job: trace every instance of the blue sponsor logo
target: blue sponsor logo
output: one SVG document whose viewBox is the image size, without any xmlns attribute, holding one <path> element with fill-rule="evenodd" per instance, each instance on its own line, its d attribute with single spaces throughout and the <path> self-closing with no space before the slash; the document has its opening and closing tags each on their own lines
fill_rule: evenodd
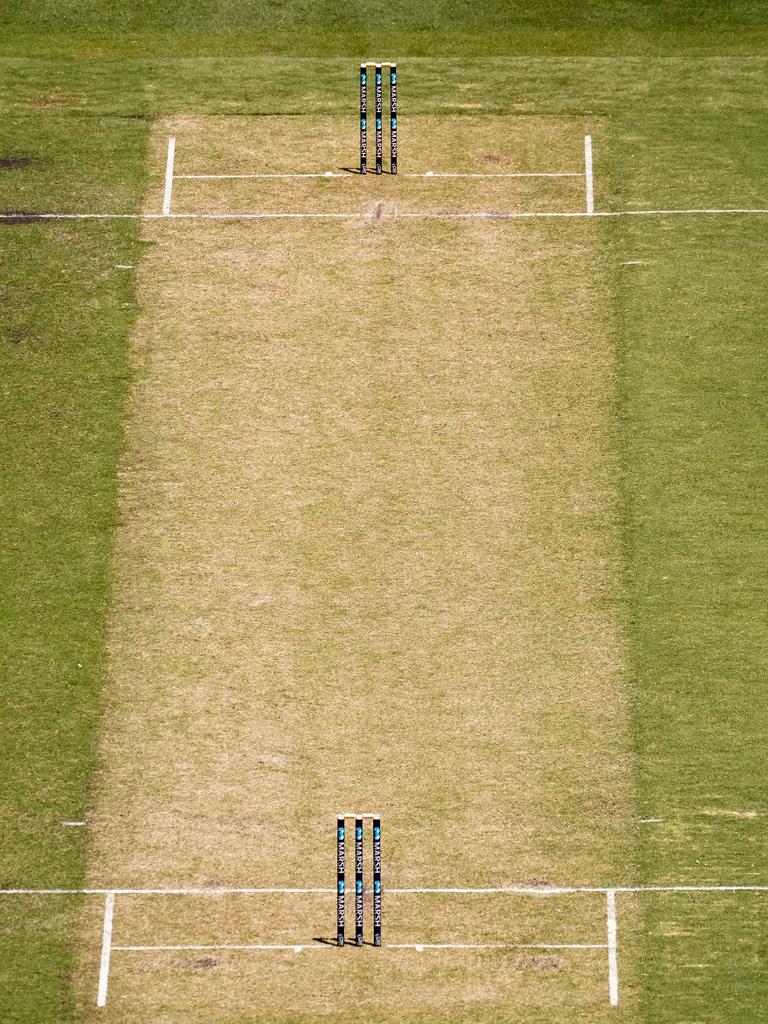
<svg viewBox="0 0 768 1024">
<path fill-rule="evenodd" d="M 382 119 L 378 117 L 377 116 L 376 123 L 376 128 L 379 129 L 382 127 Z"/>
<path fill-rule="evenodd" d="M 367 123 L 366 118 L 361 118 L 361 128 L 365 129 L 367 127 Z"/>
<path fill-rule="evenodd" d="M 397 118 L 392 118 L 391 120 L 391 124 L 392 128 L 396 128 L 397 126 Z"/>
<path fill-rule="evenodd" d="M 377 895 L 381 893 L 381 885 L 380 881 L 376 880 L 374 884 L 374 893 L 377 894 Z"/>
<path fill-rule="evenodd" d="M 363 891 L 363 887 L 362 882 L 357 881 L 356 886 L 356 893 L 361 895 Z"/>
<path fill-rule="evenodd" d="M 365 84 L 367 81 L 367 76 L 365 72 L 360 73 L 362 74 L 360 79 L 362 84 Z"/>
<path fill-rule="evenodd" d="M 345 886 L 343 881 L 339 881 L 338 884 L 338 894 L 340 895 L 344 894 Z"/>
<path fill-rule="evenodd" d="M 343 827 L 339 827 L 338 830 L 338 838 L 339 840 L 343 840 L 345 835 L 345 830 Z"/>
</svg>

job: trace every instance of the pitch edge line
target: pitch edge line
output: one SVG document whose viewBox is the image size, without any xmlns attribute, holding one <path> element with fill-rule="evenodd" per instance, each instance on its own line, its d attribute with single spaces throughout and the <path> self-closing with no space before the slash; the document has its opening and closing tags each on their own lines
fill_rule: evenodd
<svg viewBox="0 0 768 1024">
<path fill-rule="evenodd" d="M 457 894 L 499 895 L 510 894 L 539 896 L 580 894 L 639 893 L 687 893 L 768 892 L 768 885 L 668 885 L 589 887 L 496 887 L 386 888 L 387 896 L 430 894 L 446 895 Z M 336 895 L 336 888 L 256 887 L 191 887 L 181 888 L 0 888 L 0 896 L 31 895 L 230 895 L 236 894 L 253 895 L 283 894 L 292 895 Z"/>
<path fill-rule="evenodd" d="M 368 213 L 310 212 L 175 213 L 168 214 L 146 213 L 23 213 L 0 213 L 0 225 L 17 220 L 33 223 L 48 220 L 159 220 L 170 221 L 193 220 L 233 221 L 296 219 L 317 220 L 377 220 Z M 418 219 L 448 220 L 455 219 L 507 220 L 526 219 L 572 219 L 659 216 L 734 215 L 768 215 L 768 208 L 693 208 L 686 209 L 626 210 L 622 211 L 521 212 L 471 211 L 404 211 L 379 220 Z"/>
</svg>

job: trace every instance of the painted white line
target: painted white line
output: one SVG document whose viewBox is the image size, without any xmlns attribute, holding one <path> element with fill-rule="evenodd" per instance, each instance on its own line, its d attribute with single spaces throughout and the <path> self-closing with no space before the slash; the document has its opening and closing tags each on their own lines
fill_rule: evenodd
<svg viewBox="0 0 768 1024">
<path fill-rule="evenodd" d="M 619 1002 L 618 957 L 617 928 L 616 905 L 616 894 L 614 890 L 609 890 L 606 894 L 606 923 L 608 946 L 609 999 L 611 1006 L 617 1006 Z"/>
<path fill-rule="evenodd" d="M 196 174 L 174 175 L 175 180 L 237 180 L 282 179 L 303 179 L 330 178 L 353 181 L 362 176 L 357 171 L 343 173 L 327 171 L 325 172 L 299 173 L 260 173 L 238 174 Z M 552 178 L 585 177 L 583 172 L 428 172 L 405 172 L 398 176 L 408 178 L 536 178 Z"/>
<path fill-rule="evenodd" d="M 429 888 L 387 888 L 387 895 L 434 894 L 441 895 L 458 894 L 478 895 L 505 894 L 532 895 L 538 896 L 561 895 L 579 893 L 603 893 L 605 889 L 596 889 L 561 887 L 514 887 L 482 888 L 478 887 L 444 888 L 433 887 Z"/>
<path fill-rule="evenodd" d="M 222 943 L 217 944 L 130 945 L 122 946 L 111 946 L 112 952 L 203 951 L 292 951 L 297 953 L 314 950 L 328 950 L 336 947 L 331 944 L 238 944 Z M 606 944 L 548 943 L 404 943 L 398 944 L 388 943 L 384 948 L 393 949 L 414 950 L 420 952 L 427 950 L 508 950 L 517 949 L 540 950 L 580 950 L 607 949 Z"/>
<path fill-rule="evenodd" d="M 732 893 L 743 892 L 768 892 L 768 886 L 764 885 L 748 885 L 658 885 L 613 887 L 614 893 L 651 893 L 658 892 L 689 893 L 728 892 Z"/>
<path fill-rule="evenodd" d="M 593 949 L 606 949 L 606 944 L 548 944 L 544 943 L 534 944 L 512 943 L 417 943 L 415 944 L 387 944 L 387 948 L 394 949 L 411 949 L 421 952 L 425 950 L 488 950 L 501 949 L 561 950 L 570 949 L 588 950 Z"/>
<path fill-rule="evenodd" d="M 212 951 L 216 950 L 233 951 L 292 951 L 296 953 L 314 950 L 325 950 L 335 948 L 331 945 L 319 944 L 203 944 L 198 945 L 147 945 L 113 946 L 113 951 L 128 952 L 163 951 Z"/>
<path fill-rule="evenodd" d="M 400 176 L 404 177 L 421 178 L 425 177 L 436 178 L 550 178 L 583 177 L 583 172 L 431 172 L 422 173 L 406 172 Z"/>
<path fill-rule="evenodd" d="M 372 819 L 376 819 L 381 818 L 381 814 L 367 812 L 363 813 L 347 812 L 337 814 L 338 819 L 344 818 L 345 819 L 355 818 Z"/>
<path fill-rule="evenodd" d="M 106 1005 L 110 967 L 111 945 L 115 900 L 115 892 L 108 892 L 106 896 L 104 913 L 102 943 L 97 1000 L 97 1006 L 102 1007 Z"/>
<path fill-rule="evenodd" d="M 768 208 L 679 208 L 673 209 L 625 210 L 621 211 L 595 211 L 592 215 L 598 217 L 651 216 L 705 215 L 768 215 Z"/>
<path fill-rule="evenodd" d="M 66 220 L 129 220 L 148 221 L 164 219 L 182 221 L 262 221 L 287 219 L 310 220 L 375 220 L 371 213 L 300 212 L 177 213 L 168 215 L 148 213 L 65 213 L 51 212 L 30 214 L 20 213 L 0 213 L 0 225 L 17 220 L 31 223 L 43 221 Z M 768 208 L 682 208 L 678 209 L 658 209 L 585 212 L 581 211 L 556 212 L 552 211 L 510 212 L 488 211 L 412 211 L 398 212 L 385 220 L 414 219 L 449 220 L 454 219 L 508 220 L 527 219 L 563 219 L 670 216 L 768 215 Z"/>
<path fill-rule="evenodd" d="M 211 896 L 234 895 L 270 895 L 275 894 L 298 895 L 323 895 L 336 894 L 336 890 L 329 888 L 267 887 L 189 887 L 167 888 L 113 888 L 109 889 L 99 888 L 52 888 L 48 889 L 14 888 L 0 889 L 0 896 L 27 896 L 70 895 L 103 895 L 111 893 L 127 896 Z"/>
<path fill-rule="evenodd" d="M 50 220 L 106 220 L 121 219 L 133 220 L 156 219 L 162 216 L 157 214 L 125 213 L 70 213 L 52 212 L 31 214 L 19 213 L 0 213 L 0 224 L 16 220 L 32 222 Z"/>
<path fill-rule="evenodd" d="M 172 136 L 168 140 L 165 180 L 162 211 L 162 216 L 169 216 L 171 212 L 171 206 L 173 186 L 176 138 Z"/>
<path fill-rule="evenodd" d="M 647 216 L 753 214 L 768 215 L 767 209 L 696 209 L 662 210 L 604 211 L 590 213 L 582 211 L 557 212 L 553 211 L 400 211 L 383 220 L 416 219 L 450 220 L 455 219 L 504 220 L 531 219 L 578 219 L 590 217 L 600 217 Z M 213 220 L 252 220 L 295 219 L 322 220 L 327 219 L 352 220 L 371 220 L 375 219 L 370 213 L 300 212 L 243 212 L 239 213 L 191 213 L 172 214 L 170 219 Z M 157 219 L 157 215 L 147 214 L 144 219 Z"/>
<path fill-rule="evenodd" d="M 64 826 L 71 827 L 77 827 L 86 825 L 86 821 L 74 820 L 67 820 L 60 823 Z"/>
<path fill-rule="evenodd" d="M 324 172 L 298 173 L 259 173 L 237 174 L 187 174 L 174 176 L 176 180 L 240 180 L 263 179 L 294 179 L 335 178 L 352 180 L 358 176 L 357 172 L 351 172 L 343 173 L 328 171 Z"/>
<path fill-rule="evenodd" d="M 452 887 L 386 888 L 387 896 L 428 894 L 447 895 L 460 894 L 552 896 L 559 895 L 623 893 L 768 893 L 768 885 L 754 884 L 731 885 L 674 885 L 567 887 Z M 336 888 L 258 887 L 117 888 L 19 888 L 0 888 L 0 896 L 96 895 L 181 896 L 262 895 L 274 894 L 336 896 Z"/>
<path fill-rule="evenodd" d="M 593 170 L 592 140 L 591 135 L 585 135 L 584 140 L 585 173 L 586 211 L 588 215 L 594 215 L 594 193 Z"/>
<path fill-rule="evenodd" d="M 166 888 L 159 887 L 155 888 L 80 888 L 51 888 L 47 889 L 15 888 L 0 889 L 0 896 L 29 895 L 103 895 L 107 894 L 144 896 L 149 895 L 211 896 L 238 894 L 253 895 L 287 894 L 292 895 L 302 895 L 317 894 L 322 895 L 335 894 L 337 890 L 329 888 L 267 887 L 186 887 Z"/>
</svg>

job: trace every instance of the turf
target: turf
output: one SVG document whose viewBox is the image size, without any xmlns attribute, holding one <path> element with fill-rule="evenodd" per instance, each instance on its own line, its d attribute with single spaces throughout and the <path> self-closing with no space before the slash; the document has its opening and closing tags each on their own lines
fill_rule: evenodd
<svg viewBox="0 0 768 1024">
<path fill-rule="evenodd" d="M 623 326 L 623 404 L 634 686 L 634 715 L 641 817 L 663 820 L 645 827 L 641 856 L 646 880 L 765 884 L 768 871 L 765 841 L 768 719 L 759 691 L 766 669 L 763 614 L 768 581 L 765 566 L 766 459 L 763 442 L 766 420 L 766 360 L 759 298 L 765 267 L 765 227 L 751 223 L 694 224 L 671 231 L 661 226 L 623 231 L 624 254 L 643 263 L 625 268 L 620 289 Z M 764 1009 L 764 901 L 756 897 L 723 900 L 719 906 L 647 903 L 648 1021 L 677 1021 L 685 1011 L 702 1020 L 746 1019 Z"/>
<path fill-rule="evenodd" d="M 178 4 L 170 2 L 110 4 L 104 0 L 86 5 L 79 0 L 68 0 L 63 4 L 48 0 L 31 10 L 18 0 L 8 0 L 0 20 L 5 29 L 3 44 L 9 54 L 91 56 L 141 56 L 147 53 L 228 56 L 235 53 L 282 53 L 288 55 L 357 55 L 366 50 L 422 57 L 569 54 L 705 53 L 712 54 L 758 52 L 768 36 L 768 16 L 761 0 L 745 0 L 727 6 L 690 0 L 672 5 L 646 0 L 626 0 L 622 3 L 540 0 L 536 3 L 512 5 L 501 0 L 427 0 L 416 7 L 407 0 L 339 3 L 328 0 L 291 0 L 285 3 L 256 4 L 233 0 L 213 6 L 198 0 Z"/>
<path fill-rule="evenodd" d="M 141 252 L 134 225 L 113 223 L 84 226 L 25 224 L 1 227 L 3 254 L 0 312 L 0 365 L 3 425 L 0 462 L 0 510 L 4 540 L 0 557 L 0 628 L 4 682 L 0 875 L 3 885 L 78 885 L 84 878 L 86 830 L 61 823 L 85 818 L 88 813 L 104 671 L 105 616 L 109 598 L 109 563 L 115 517 L 116 463 L 127 374 L 126 336 L 135 315 L 132 270 L 116 270 L 116 264 L 137 264 Z M 70 123 L 36 118 L 4 122 L 3 155 L 30 160 L 0 171 L 6 196 L 16 209 L 38 209 L 53 188 L 64 201 L 82 202 L 77 181 L 106 195 L 119 193 L 121 203 L 136 196 L 145 148 L 129 124 L 91 124 L 90 134 L 71 143 L 77 159 L 61 159 L 69 147 Z M 77 904 L 61 905 L 50 920 L 36 914 L 24 921 L 25 942 L 14 941 L 9 927 L 19 908 L 3 914 L 3 1019 L 16 1021 L 66 1019 L 71 1005 L 67 981 L 72 969 L 72 948 L 66 937 L 78 926 Z M 100 133 L 109 147 L 117 145 L 121 155 L 114 172 L 101 161 L 99 184 L 92 177 L 100 163 Z"/>
<path fill-rule="evenodd" d="M 354 10 L 342 26 L 324 20 L 323 8 L 309 6 L 286 32 L 283 9 L 259 16 L 228 10 L 226 29 L 193 4 L 150 23 L 125 5 L 96 11 L 76 5 L 5 5 L 2 77 L 3 155 L 32 162 L 1 170 L 4 209 L 135 209 L 158 162 L 144 164 L 151 119 L 196 114 L 327 114 L 346 124 L 351 106 L 349 59 L 385 46 L 414 57 L 401 67 L 403 114 L 463 116 L 459 103 L 478 104 L 472 112 L 609 119 L 596 159 L 599 206 L 766 205 L 763 183 L 766 80 L 764 5 L 730 5 L 727 17 L 712 5 L 594 5 L 581 5 L 565 26 L 561 7 L 491 8 L 420 8 L 441 21 L 433 32 L 394 13 L 398 36 L 383 39 L 360 27 Z M 632 685 L 635 774 L 641 816 L 666 819 L 638 830 L 636 880 L 765 881 L 765 717 L 754 697 L 765 669 L 759 617 L 765 594 L 764 463 L 760 441 L 765 425 L 762 282 L 765 229 L 760 221 L 665 221 L 606 225 L 600 252 L 613 276 L 606 314 L 621 369 L 615 419 L 624 519 L 626 617 Z M 3 879 L 10 884 L 79 883 L 83 876 L 84 838 L 58 823 L 90 811 L 103 665 L 111 538 L 115 521 L 115 468 L 127 363 L 126 336 L 133 319 L 131 280 L 111 268 L 141 258 L 133 225 L 1 227 L 4 248 L 2 316 L 5 516 L 11 524 L 1 582 L 10 696 L 6 709 Z M 765 1013 L 758 903 L 697 910 L 647 902 L 636 912 L 647 924 L 639 996 L 646 1021 L 756 1019 Z M 45 1022 L 70 1018 L 74 909 L 58 910 L 43 933 L 29 916 L 23 945 L 12 938 L 13 906 L 5 927 L 3 1019 Z M 322 65 L 294 55 L 326 54 Z"/>
</svg>

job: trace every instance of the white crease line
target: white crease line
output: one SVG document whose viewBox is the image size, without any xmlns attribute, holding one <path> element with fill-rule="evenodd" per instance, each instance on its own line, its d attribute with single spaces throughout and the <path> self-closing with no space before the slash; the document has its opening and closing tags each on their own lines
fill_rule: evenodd
<svg viewBox="0 0 768 1024">
<path fill-rule="evenodd" d="M 336 947 L 330 944 L 176 944 L 172 945 L 139 945 L 111 946 L 112 951 L 122 952 L 185 951 L 292 951 L 297 953 L 309 950 L 328 950 Z M 580 950 L 607 949 L 606 944 L 550 943 L 405 943 L 399 944 L 389 943 L 384 947 L 391 949 L 410 949 L 421 952 L 427 950 L 493 950 L 518 949 L 541 950 Z"/>
<path fill-rule="evenodd" d="M 471 887 L 449 888 L 417 888 L 387 888 L 387 895 L 428 894 L 512 894 L 545 896 L 550 895 L 559 895 L 579 893 L 603 893 L 604 889 L 577 888 L 565 887 L 507 887 L 489 888 Z"/>
<path fill-rule="evenodd" d="M 193 887 L 159 888 L 84 888 L 80 889 L 68 888 L 35 889 L 29 888 L 12 888 L 0 889 L 0 896 L 5 895 L 102 895 L 112 893 L 116 895 L 224 895 L 240 894 L 251 895 L 292 894 L 296 895 L 315 894 L 327 895 L 336 893 L 336 889 L 324 888 L 269 887 Z"/>
<path fill-rule="evenodd" d="M 302 178 L 335 178 L 352 180 L 358 176 L 358 172 L 341 173 L 329 171 L 325 172 L 299 173 L 260 173 L 238 174 L 186 174 L 174 176 L 176 180 L 236 180 Z"/>
<path fill-rule="evenodd" d="M 465 172 L 434 172 L 430 171 L 419 173 L 407 173 L 400 175 L 404 177 L 421 178 L 427 177 L 432 178 L 550 178 L 583 177 L 583 172 Z"/>
<path fill-rule="evenodd" d="M 138 952 L 153 951 L 212 951 L 216 950 L 235 951 L 271 951 L 275 950 L 292 951 L 296 953 L 313 950 L 324 950 L 334 948 L 332 945 L 316 944 L 215 944 L 208 944 L 204 945 L 147 945 L 113 946 L 113 951 L 134 951 Z"/>
<path fill-rule="evenodd" d="M 547 944 L 543 943 L 535 944 L 511 943 L 477 943 L 473 944 L 451 943 L 417 943 L 413 944 L 387 944 L 386 948 L 395 949 L 412 949 L 417 951 L 450 949 L 463 950 L 525 949 L 538 950 L 560 950 L 573 949 L 586 950 L 607 948 L 605 944 Z"/>
<path fill-rule="evenodd" d="M 175 180 L 243 180 L 266 179 L 323 179 L 332 178 L 352 181 L 362 176 L 357 172 L 340 173 L 328 171 L 326 172 L 300 173 L 263 173 L 241 174 L 194 174 L 174 175 Z M 550 178 L 585 177 L 583 172 L 428 172 L 411 172 L 401 173 L 399 177 L 414 178 Z"/>
<path fill-rule="evenodd" d="M 169 216 L 171 212 L 171 204 L 173 187 L 175 154 L 176 139 L 172 136 L 168 140 L 167 156 L 165 178 L 162 212 L 162 216 Z"/>
<path fill-rule="evenodd" d="M 616 894 L 614 890 L 609 890 L 606 894 L 606 921 L 608 948 L 609 994 L 610 1005 L 616 1007 L 619 1002 L 618 956 L 616 901 Z"/>
<path fill-rule="evenodd" d="M 355 212 L 344 213 L 330 212 L 268 212 L 194 213 L 169 214 L 132 213 L 0 213 L 0 224 L 16 220 L 25 220 L 31 223 L 49 220 L 137 220 L 141 221 L 164 220 L 255 221 L 288 219 L 323 220 L 377 220 L 371 214 Z M 597 218 L 702 215 L 768 215 L 768 208 L 692 208 L 688 209 L 657 209 L 643 210 L 597 211 L 591 214 L 583 211 L 556 212 L 440 211 L 404 211 L 378 220 L 419 219 L 445 220 L 458 219 L 505 220 L 530 219 L 577 219 L 591 217 Z"/>
<path fill-rule="evenodd" d="M 736 885 L 674 885 L 567 887 L 488 887 L 484 888 L 456 887 L 386 888 L 387 895 L 435 894 L 521 895 L 545 896 L 579 894 L 638 893 L 711 893 L 768 892 L 768 885 L 754 884 Z M 336 895 L 336 888 L 258 887 L 179 887 L 168 888 L 0 888 L 0 896 L 95 895 L 183 895 L 200 896 L 285 894 L 290 895 Z"/>
<path fill-rule="evenodd" d="M 586 211 L 589 216 L 594 215 L 594 193 L 593 170 L 592 139 L 590 135 L 585 135 L 584 140 L 585 174 L 585 187 Z"/>
<path fill-rule="evenodd" d="M 108 892 L 105 901 L 102 942 L 97 1000 L 97 1006 L 102 1007 L 106 1005 L 110 967 L 111 947 L 115 899 L 115 892 Z"/>
</svg>

